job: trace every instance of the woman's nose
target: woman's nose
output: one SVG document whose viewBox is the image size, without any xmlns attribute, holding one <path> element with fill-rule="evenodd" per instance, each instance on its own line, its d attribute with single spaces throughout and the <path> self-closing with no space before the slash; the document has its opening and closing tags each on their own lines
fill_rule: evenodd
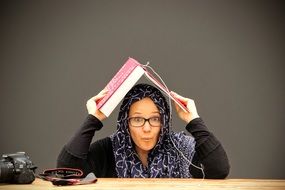
<svg viewBox="0 0 285 190">
<path fill-rule="evenodd" d="M 145 132 L 147 132 L 151 131 L 151 124 L 150 126 L 149 121 L 146 121 L 142 128 L 143 128 L 144 133 Z"/>
</svg>

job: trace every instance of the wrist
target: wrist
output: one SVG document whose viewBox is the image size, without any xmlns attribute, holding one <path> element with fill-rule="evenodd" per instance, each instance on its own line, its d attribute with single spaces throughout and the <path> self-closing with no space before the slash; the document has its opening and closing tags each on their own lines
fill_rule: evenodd
<svg viewBox="0 0 285 190">
<path fill-rule="evenodd" d="M 185 121 L 188 123 L 189 123 L 193 120 L 197 118 L 199 118 L 201 117 L 197 114 L 191 116 Z"/>
<path fill-rule="evenodd" d="M 105 118 L 106 120 L 106 116 L 101 112 L 98 112 L 98 111 L 93 114 L 93 115 L 102 122 Z"/>
</svg>

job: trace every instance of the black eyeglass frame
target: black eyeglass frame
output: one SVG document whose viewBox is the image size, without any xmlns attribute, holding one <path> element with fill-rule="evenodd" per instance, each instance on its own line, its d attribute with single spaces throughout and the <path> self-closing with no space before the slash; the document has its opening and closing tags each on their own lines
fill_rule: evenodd
<svg viewBox="0 0 285 190">
<path fill-rule="evenodd" d="M 148 122 L 150 126 L 155 127 L 160 127 L 161 125 L 161 117 L 159 116 L 155 116 L 153 117 L 148 118 L 140 117 L 130 117 L 128 118 L 128 122 L 130 126 L 140 128 L 138 127 L 143 127 L 145 125 L 146 121 Z M 131 120 L 134 119 L 137 118 L 143 119 L 143 121 L 142 125 L 138 126 L 134 125 L 131 124 Z M 156 126 L 157 125 L 152 125 L 151 119 L 155 119 L 153 118 L 158 118 L 160 123 L 160 124 Z"/>
</svg>

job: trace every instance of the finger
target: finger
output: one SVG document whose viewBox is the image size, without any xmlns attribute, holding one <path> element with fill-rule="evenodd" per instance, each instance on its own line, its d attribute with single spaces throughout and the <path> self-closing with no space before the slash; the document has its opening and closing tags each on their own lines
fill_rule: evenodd
<svg viewBox="0 0 285 190">
<path fill-rule="evenodd" d="M 105 96 L 108 92 L 108 90 L 106 88 L 102 90 L 94 97 L 100 97 Z"/>
<path fill-rule="evenodd" d="M 97 102 L 102 99 L 103 99 L 106 94 L 100 94 L 96 96 L 95 96 L 93 100 L 96 102 Z"/>
<path fill-rule="evenodd" d="M 188 99 L 189 98 L 186 98 L 172 91 L 171 90 L 171 94 L 177 99 L 179 99 L 177 100 L 186 105 L 187 105 Z"/>
<path fill-rule="evenodd" d="M 107 88 L 103 88 L 105 89 L 101 90 L 99 94 L 104 94 L 108 93 L 108 89 Z"/>
<path fill-rule="evenodd" d="M 180 109 L 181 109 L 178 104 L 174 101 L 173 100 L 175 108 L 178 112 Z"/>
<path fill-rule="evenodd" d="M 100 93 L 90 99 L 94 100 L 92 101 L 97 101 L 101 99 L 105 96 L 107 95 L 108 91 L 107 89 L 104 89 L 100 92 L 98 92 Z"/>
</svg>

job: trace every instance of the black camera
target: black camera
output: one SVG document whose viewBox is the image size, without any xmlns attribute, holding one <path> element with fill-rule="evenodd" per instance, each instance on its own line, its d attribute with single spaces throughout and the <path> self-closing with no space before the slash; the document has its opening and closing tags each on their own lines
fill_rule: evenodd
<svg viewBox="0 0 285 190">
<path fill-rule="evenodd" d="M 28 184 L 32 183 L 35 179 L 35 169 L 37 168 L 32 162 L 26 154 L 25 152 L 16 152 L 18 153 L 10 154 L 4 154 L 2 155 L 2 159 L 0 161 L 0 183 L 7 183 L 24 184 Z"/>
</svg>

